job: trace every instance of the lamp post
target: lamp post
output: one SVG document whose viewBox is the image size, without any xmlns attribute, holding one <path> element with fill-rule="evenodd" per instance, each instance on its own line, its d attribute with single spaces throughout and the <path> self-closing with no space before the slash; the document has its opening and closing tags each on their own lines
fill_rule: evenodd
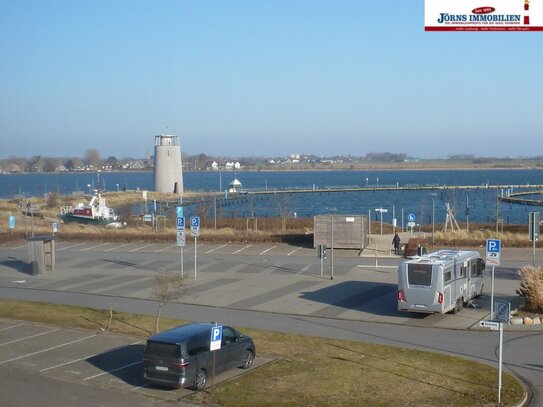
<svg viewBox="0 0 543 407">
<path fill-rule="evenodd" d="M 119 185 L 117 182 L 116 186 L 117 188 L 117 192 L 119 192 Z"/>
<path fill-rule="evenodd" d="M 380 212 L 380 233 L 382 236 L 383 232 L 383 213 L 387 213 L 388 211 L 388 209 L 382 208 L 376 208 L 375 210 L 376 212 Z"/>
<path fill-rule="evenodd" d="M 87 184 L 87 186 L 89 189 L 89 195 L 91 195 L 91 184 Z"/>
</svg>

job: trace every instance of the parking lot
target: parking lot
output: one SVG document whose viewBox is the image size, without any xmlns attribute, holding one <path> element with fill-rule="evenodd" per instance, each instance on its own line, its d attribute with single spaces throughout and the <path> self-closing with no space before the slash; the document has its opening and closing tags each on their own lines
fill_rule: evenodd
<svg viewBox="0 0 543 407">
<path fill-rule="evenodd" d="M 145 339 L 108 333 L 64 328 L 28 322 L 0 319 L 0 368 L 7 367 L 24 370 L 36 374 L 98 387 L 105 386 L 132 393 L 165 401 L 182 399 L 193 392 L 186 389 L 167 389 L 146 384 L 143 379 L 142 366 L 142 358 Z M 215 378 L 215 383 L 220 383 L 251 372 L 252 370 L 272 361 L 273 359 L 257 355 L 253 368 L 248 370 L 234 369 Z"/>
</svg>

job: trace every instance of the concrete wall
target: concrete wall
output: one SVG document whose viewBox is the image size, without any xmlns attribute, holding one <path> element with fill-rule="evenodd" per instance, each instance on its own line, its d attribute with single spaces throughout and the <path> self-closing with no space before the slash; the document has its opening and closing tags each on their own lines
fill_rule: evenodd
<svg viewBox="0 0 543 407">
<path fill-rule="evenodd" d="M 332 220 L 333 222 L 333 248 L 357 249 L 362 250 L 367 246 L 369 241 L 368 230 L 368 221 L 367 216 L 361 215 L 319 215 L 314 217 L 314 248 L 321 244 L 326 245 L 327 249 L 332 247 Z"/>
<path fill-rule="evenodd" d="M 184 190 L 182 172 L 181 149 L 177 136 L 161 135 L 155 137 L 155 155 L 154 178 L 154 189 L 156 192 L 169 193 L 174 193 L 182 194 Z"/>
</svg>

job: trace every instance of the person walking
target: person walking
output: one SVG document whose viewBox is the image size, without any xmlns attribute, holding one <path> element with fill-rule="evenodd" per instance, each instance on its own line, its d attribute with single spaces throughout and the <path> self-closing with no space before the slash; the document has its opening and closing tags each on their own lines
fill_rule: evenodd
<svg viewBox="0 0 543 407">
<path fill-rule="evenodd" d="M 400 242 L 401 240 L 397 232 L 394 236 L 392 242 L 392 243 L 394 247 L 394 251 L 396 255 L 399 255 L 400 253 Z"/>
</svg>

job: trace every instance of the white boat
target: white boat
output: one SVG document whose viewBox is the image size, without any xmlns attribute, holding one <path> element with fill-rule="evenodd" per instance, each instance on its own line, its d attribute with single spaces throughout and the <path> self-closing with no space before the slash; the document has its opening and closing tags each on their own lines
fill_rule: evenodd
<svg viewBox="0 0 543 407">
<path fill-rule="evenodd" d="M 98 193 L 96 193 L 88 204 L 79 203 L 75 206 L 66 206 L 61 208 L 60 217 L 64 222 L 76 222 L 88 224 L 107 224 L 115 222 L 119 222 L 120 218 L 115 214 L 114 210 L 106 205 L 105 199 Z"/>
</svg>

